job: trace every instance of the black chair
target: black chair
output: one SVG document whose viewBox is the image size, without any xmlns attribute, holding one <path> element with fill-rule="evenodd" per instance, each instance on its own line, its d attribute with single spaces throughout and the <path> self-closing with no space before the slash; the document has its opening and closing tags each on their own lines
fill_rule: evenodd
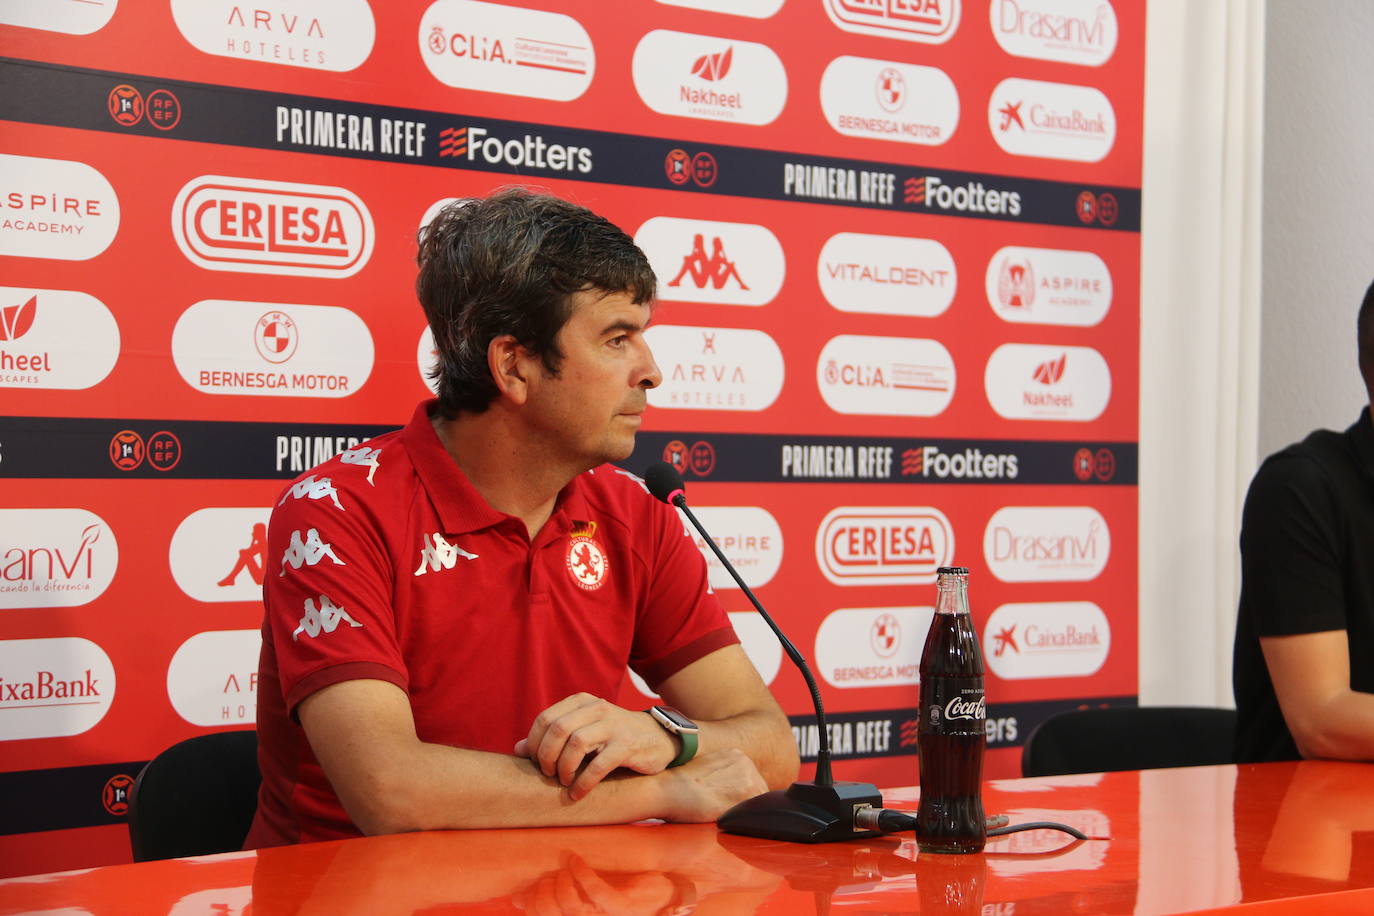
<svg viewBox="0 0 1374 916">
<path fill-rule="evenodd" d="M 1023 776 L 1041 776 L 1234 763 L 1232 746 L 1236 725 L 1235 710 L 1195 707 L 1116 707 L 1069 711 L 1052 716 L 1035 727 L 1024 744 L 1021 769 Z"/>
<path fill-rule="evenodd" d="M 142 768 L 130 792 L 128 819 L 133 860 L 142 861 L 240 850 L 254 817 L 261 778 L 257 762 L 257 734 L 251 730 L 208 734 L 184 740 L 158 754 Z"/>
</svg>

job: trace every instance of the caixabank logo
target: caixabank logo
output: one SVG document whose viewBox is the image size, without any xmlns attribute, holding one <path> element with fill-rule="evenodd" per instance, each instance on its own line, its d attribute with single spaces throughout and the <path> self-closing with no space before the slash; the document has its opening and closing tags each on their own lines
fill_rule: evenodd
<svg viewBox="0 0 1374 916">
<path fill-rule="evenodd" d="M 1010 78 L 999 83 L 990 96 L 988 106 L 989 129 L 995 141 L 1006 152 L 1019 156 L 1087 162 L 1099 162 L 1113 149 L 1116 136 L 1116 123 L 1114 110 L 1107 96 L 1096 88 L 1033 80 Z"/>
<path fill-rule="evenodd" d="M 645 104 L 654 111 L 673 116 L 758 125 L 772 123 L 784 109 L 788 93 L 788 80 L 782 61 L 772 49 L 760 43 L 659 29 L 649 32 L 637 43 L 632 62 L 632 75 L 637 92 Z"/>
<path fill-rule="evenodd" d="M 825 10 L 834 25 L 842 30 L 854 33 L 926 43 L 943 43 L 949 40 L 958 28 L 961 12 L 961 0 L 823 0 Z"/>
<path fill-rule="evenodd" d="M 83 637 L 0 640 L 0 741 L 72 736 L 88 731 L 102 720 L 112 704 L 116 690 L 115 670 L 107 653 L 95 643 Z"/>
</svg>

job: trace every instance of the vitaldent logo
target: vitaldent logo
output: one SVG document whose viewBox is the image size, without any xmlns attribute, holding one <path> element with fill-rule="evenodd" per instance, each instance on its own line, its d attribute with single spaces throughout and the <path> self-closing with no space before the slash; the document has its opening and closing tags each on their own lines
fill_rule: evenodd
<svg viewBox="0 0 1374 916">
<path fill-rule="evenodd" d="M 1116 134 L 1115 114 L 1109 99 L 1096 88 L 1040 81 L 1011 78 L 1004 80 L 993 90 L 988 102 L 988 124 L 993 137 L 1002 149 L 1014 155 L 1088 162 L 1099 162 L 1112 150 Z"/>
<path fill-rule="evenodd" d="M 837 133 L 848 136 L 925 145 L 943 145 L 953 134 L 959 121 L 960 107 L 958 93 L 951 79 L 940 69 L 900 62 L 847 56 L 834 58 L 827 67 L 821 81 L 821 104 L 828 123 Z"/>
<path fill-rule="evenodd" d="M 942 314 L 952 303 L 957 287 L 957 271 L 951 253 L 940 242 L 928 239 L 843 232 L 830 237 L 823 246 L 817 261 L 818 280 L 823 295 L 834 308 L 846 312 L 922 317 L 932 317 Z"/>
<path fill-rule="evenodd" d="M 235 0 L 171 0 L 172 18 L 186 40 L 200 51 L 215 56 L 337 72 L 354 70 L 368 58 L 375 42 L 375 21 L 367 0 L 262 0 L 245 5 Z"/>
<path fill-rule="evenodd" d="M 470 162 L 483 162 L 489 165 L 509 167 L 590 173 L 593 167 L 593 151 L 588 148 L 551 143 L 541 135 L 525 134 L 518 138 L 493 133 L 486 127 L 470 125 L 462 128 L 445 128 L 439 132 L 439 156 L 457 158 Z"/>
<path fill-rule="evenodd" d="M 783 534 L 780 526 L 772 514 L 759 506 L 740 507 L 698 507 L 694 509 L 705 527 L 714 533 L 714 541 L 726 555 L 749 587 L 758 588 L 771 581 L 779 569 L 783 555 Z M 693 530 L 690 534 L 707 563 L 710 586 L 715 589 L 739 588 L 737 584 L 698 533 Z"/>
<path fill-rule="evenodd" d="M 952 210 L 964 213 L 1006 214 L 1015 217 L 1021 214 L 1021 197 L 1019 192 L 986 188 L 981 181 L 973 181 L 960 185 L 951 185 L 938 175 L 928 175 L 906 178 L 903 187 L 903 203 L 947 211 Z"/>
<path fill-rule="evenodd" d="M 637 43 L 632 62 L 632 74 L 637 92 L 648 108 L 666 115 L 758 125 L 774 122 L 786 104 L 788 84 L 781 58 L 768 46 L 753 42 L 665 30 L 653 30 Z"/>
<path fill-rule="evenodd" d="M 1090 421 L 1100 416 L 1110 401 L 1112 383 L 1110 371 L 1105 360 L 1097 350 L 1085 347 L 1059 347 L 1023 344 L 1005 344 L 998 347 L 990 357 L 985 370 L 985 390 L 989 403 L 998 414 L 1007 419 Z"/>
<path fill-rule="evenodd" d="M 986 662 L 993 673 L 1004 680 L 1088 676 L 1100 670 L 1110 652 L 1111 632 L 1109 621 L 1100 607 L 1090 602 L 1051 602 L 1047 603 L 1016 603 L 1000 605 L 988 618 L 983 635 Z"/>
<path fill-rule="evenodd" d="M 660 280 L 658 290 L 658 299 L 729 305 L 762 306 L 772 301 L 781 288 L 786 272 L 784 251 L 776 236 L 762 225 L 661 217 L 653 217 L 644 223 L 635 234 L 635 242 L 644 251 Z"/>
<path fill-rule="evenodd" d="M 108 656 L 100 646 L 83 637 L 0 640 L 0 741 L 69 736 L 84 733 L 99 723 L 109 709 L 116 691 L 115 671 Z"/>
<path fill-rule="evenodd" d="M 1007 246 L 997 251 L 989 261 L 985 276 L 985 290 L 989 304 L 1002 319 L 1008 322 L 1090 327 L 1101 322 L 1112 305 L 1113 289 L 1111 273 L 1103 259 L 1092 252 Z"/>
<path fill-rule="evenodd" d="M 847 32 L 935 44 L 947 42 L 957 29 L 960 20 L 961 0 L 823 0 L 825 11 L 835 26 Z"/>
<path fill-rule="evenodd" d="M 985 531 L 983 548 L 988 567 L 999 580 L 1006 582 L 1057 581 L 1091 581 L 1104 570 L 1111 551 L 1110 531 L 1105 518 L 1095 508 L 1083 506 L 1027 506 L 1001 508 L 990 518 Z"/>
<path fill-rule="evenodd" d="M 262 635 L 258 629 L 199 632 L 185 641 L 175 652 L 168 667 L 166 679 L 168 697 L 179 716 L 191 724 L 199 726 L 217 726 L 255 722 L 258 679 L 257 672 Z"/>
<path fill-rule="evenodd" d="M 118 545 L 112 530 L 100 517 L 84 509 L 52 508 L 48 509 L 0 509 L 0 608 L 72 607 L 86 604 L 100 596 L 111 582 L 118 565 Z"/>
<path fill-rule="evenodd" d="M 785 373 L 782 351 L 767 333 L 758 330 L 692 326 L 654 325 L 649 328 L 645 336 L 663 372 L 663 385 L 648 391 L 648 401 L 651 406 L 678 409 L 761 411 L 770 406 L 781 392 Z"/>
<path fill-rule="evenodd" d="M 99 171 L 82 162 L 5 154 L 0 154 L 0 175 L 4 176 L 3 192 L 0 196 L 0 255 L 65 260 L 87 260 L 105 251 L 116 236 L 120 222 L 120 205 L 114 189 Z"/>
<path fill-rule="evenodd" d="M 948 565 L 954 551 L 954 535 L 949 521 L 940 510 L 929 507 L 840 507 L 829 511 L 818 527 L 815 547 L 818 566 L 827 579 L 837 585 L 893 585 L 934 583 L 938 567 Z"/>
<path fill-rule="evenodd" d="M 1112 3 L 1107 0 L 992 0 L 989 11 L 990 23 L 995 38 L 1004 51 L 1015 56 L 1099 67 L 1113 56 L 1118 41 L 1118 22 Z"/>
<path fill-rule="evenodd" d="M 366 264 L 372 252 L 375 234 L 371 215 L 360 198 L 344 188 L 205 174 L 190 181 L 180 189 L 172 207 L 172 230 L 179 248 L 190 261 L 209 270 L 336 278 L 352 276 Z"/>
<path fill-rule="evenodd" d="M 15 2 L 0 4 L 0 24 L 17 26 L 78 35 L 90 34 L 103 28 L 114 15 L 119 0 L 48 0 L 48 2 Z"/>
<path fill-rule="evenodd" d="M 85 389 L 98 384 L 109 374 L 118 359 L 120 348 L 119 328 L 111 312 L 98 300 L 88 294 L 74 291 L 0 287 L 0 387 L 55 389 Z"/>
<path fill-rule="evenodd" d="M 814 648 L 817 664 L 823 678 L 836 688 L 852 688 L 912 685 L 919 683 L 919 664 L 924 643 L 933 615 L 932 607 L 873 607 L 869 608 L 841 608 L 827 615 L 817 632 Z"/>
<path fill-rule="evenodd" d="M 822 349 L 817 362 L 817 386 L 826 404 L 838 413 L 869 415 L 909 416 L 935 416 L 947 409 L 955 389 L 955 368 L 948 350 L 937 341 L 929 339 L 840 335 L 828 341 Z"/>
</svg>

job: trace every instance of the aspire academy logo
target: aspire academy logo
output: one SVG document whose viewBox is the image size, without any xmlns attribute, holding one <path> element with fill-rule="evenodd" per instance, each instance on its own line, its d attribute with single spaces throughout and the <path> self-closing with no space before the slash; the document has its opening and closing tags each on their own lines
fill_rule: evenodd
<svg viewBox="0 0 1374 916">
<path fill-rule="evenodd" d="M 1102 258 L 1093 252 L 1008 246 L 997 251 L 989 261 L 985 276 L 985 290 L 989 304 L 1007 322 L 1081 326 L 1093 326 L 1101 322 L 1111 307 L 1113 292 L 1112 274 Z"/>
</svg>

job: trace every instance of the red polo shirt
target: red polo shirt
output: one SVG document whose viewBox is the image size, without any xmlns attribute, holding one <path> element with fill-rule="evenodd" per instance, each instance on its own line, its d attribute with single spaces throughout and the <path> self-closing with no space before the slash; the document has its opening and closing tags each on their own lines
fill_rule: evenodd
<svg viewBox="0 0 1374 916">
<path fill-rule="evenodd" d="M 521 520 L 492 509 L 449 457 L 430 424 L 432 401 L 420 404 L 408 426 L 348 450 L 300 477 L 284 490 L 270 520 L 257 722 L 263 780 L 257 814 L 245 848 L 358 835 L 316 761 L 293 712 L 302 699 L 325 686 L 351 679 L 380 679 L 407 692 L 422 741 L 509 754 L 541 710 L 576 692 L 615 697 L 628 664 L 652 686 L 714 650 L 738 641 L 707 581 L 706 565 L 673 509 L 651 498 L 637 478 L 608 465 L 578 476 L 561 492 L 549 520 L 531 541 Z"/>
</svg>

